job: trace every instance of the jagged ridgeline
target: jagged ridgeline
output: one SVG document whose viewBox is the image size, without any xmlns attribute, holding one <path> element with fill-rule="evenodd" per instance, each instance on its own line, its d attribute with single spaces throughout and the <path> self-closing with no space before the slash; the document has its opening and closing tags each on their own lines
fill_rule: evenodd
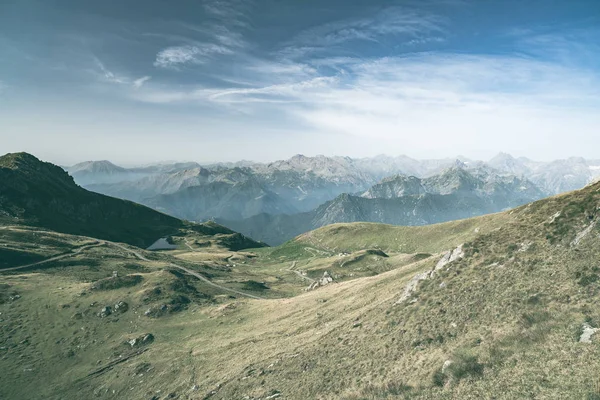
<svg viewBox="0 0 600 400">
<path fill-rule="evenodd" d="M 28 153 L 13 153 L 0 157 L 0 225 L 28 225 L 64 233 L 87 236 L 130 244 L 144 248 L 150 245 L 159 238 L 180 233 L 185 229 L 208 235 L 221 234 L 234 234 L 234 232 L 216 224 L 192 224 L 129 201 L 118 199 L 88 191 L 75 184 L 72 177 L 60 167 L 40 160 Z"/>
</svg>

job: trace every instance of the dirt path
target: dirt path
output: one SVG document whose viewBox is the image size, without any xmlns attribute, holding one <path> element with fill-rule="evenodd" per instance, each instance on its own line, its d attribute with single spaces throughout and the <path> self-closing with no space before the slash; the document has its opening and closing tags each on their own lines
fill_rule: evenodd
<svg viewBox="0 0 600 400">
<path fill-rule="evenodd" d="M 295 270 L 296 264 L 298 262 L 294 261 L 293 260 L 292 264 L 288 270 L 287 268 L 287 271 L 295 273 L 298 276 L 303 280 L 305 280 L 311 283 L 315 282 L 315 280 L 309 277 L 304 275 L 299 271 Z"/>
<path fill-rule="evenodd" d="M 213 282 L 199 273 L 182 266 L 173 263 L 169 263 L 168 265 L 175 268 L 179 269 L 195 277 L 212 286 L 221 290 L 236 294 L 253 299 L 264 300 L 265 298 L 249 294 L 233 289 L 222 286 Z M 148 259 L 140 253 L 117 243 L 108 243 L 110 244 L 132 254 L 140 260 L 149 262 L 152 261 Z"/>
<path fill-rule="evenodd" d="M 106 242 L 100 241 L 93 244 L 87 245 L 77 248 L 70 253 L 64 254 L 46 259 L 41 261 L 21 266 L 2 269 L 0 269 L 0 272 L 9 271 L 13 271 L 32 267 L 46 263 L 59 260 L 70 257 L 80 254 L 84 250 L 95 247 L 98 247 L 106 244 Z"/>
<path fill-rule="evenodd" d="M 113 242 L 99 241 L 96 243 L 83 246 L 76 249 L 73 252 L 53 257 L 37 262 L 16 267 L 1 269 L 0 272 L 7 271 L 13 271 L 32 267 L 46 263 L 74 256 L 80 253 L 84 250 L 95 247 L 106 245 L 111 245 L 127 252 L 133 255 L 140 260 L 148 262 L 152 261 L 139 252 L 128 248 L 123 245 Z M 173 263 L 169 263 L 168 265 L 181 270 L 189 274 L 218 289 L 249 298 L 261 300 L 264 300 L 265 298 L 246 293 L 233 289 L 222 286 L 211 281 L 199 273 L 189 269 Z"/>
<path fill-rule="evenodd" d="M 194 252 L 197 250 L 195 249 L 188 243 L 187 238 L 186 237 L 184 240 L 185 245 L 192 251 Z"/>
</svg>

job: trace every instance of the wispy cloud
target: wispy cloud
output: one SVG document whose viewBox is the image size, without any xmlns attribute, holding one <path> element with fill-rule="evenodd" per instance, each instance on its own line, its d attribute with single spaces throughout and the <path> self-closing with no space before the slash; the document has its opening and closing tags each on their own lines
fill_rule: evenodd
<svg viewBox="0 0 600 400">
<path fill-rule="evenodd" d="M 210 15 L 219 20 L 224 21 L 232 25 L 240 27 L 249 27 L 249 22 L 247 15 L 248 9 L 253 6 L 253 1 L 249 0 L 203 0 L 203 9 Z"/>
<path fill-rule="evenodd" d="M 227 47 L 210 43 L 206 43 L 204 44 L 177 46 L 169 47 L 162 50 L 157 54 L 154 66 L 164 68 L 173 68 L 183 64 L 200 64 L 204 63 L 213 56 L 218 55 L 230 54 L 234 51 Z"/>
<path fill-rule="evenodd" d="M 426 145 L 443 153 L 456 144 L 452 142 L 452 137 L 459 137 L 464 145 L 482 146 L 481 134 L 499 141 L 485 145 L 502 147 L 502 140 L 509 138 L 516 144 L 523 136 L 522 146 L 532 146 L 557 132 L 563 132 L 578 129 L 579 136 L 591 133 L 589 127 L 600 121 L 595 111 L 600 105 L 600 77 L 593 72 L 519 56 L 502 56 L 429 53 L 362 61 L 346 64 L 346 72 L 330 76 L 319 76 L 294 82 L 247 88 L 234 87 L 225 89 L 203 88 L 186 91 L 148 91 L 140 94 L 137 100 L 164 103 L 191 102 L 222 107 L 250 115 L 278 114 L 286 116 L 288 123 L 306 127 L 307 131 L 344 135 L 362 140 L 378 140 L 410 147 L 417 151 L 427 151 Z M 465 152 L 483 151 L 487 146 L 475 149 L 464 148 Z M 431 137 L 431 142 L 422 141 L 422 137 Z"/>
<path fill-rule="evenodd" d="M 308 29 L 297 35 L 285 48 L 281 50 L 281 54 L 293 57 L 299 57 L 320 51 L 329 50 L 334 46 L 339 46 L 347 42 L 364 41 L 379 42 L 387 38 L 392 38 L 397 42 L 399 37 L 405 37 L 404 43 L 414 44 L 418 41 L 432 40 L 427 35 L 435 35 L 436 40 L 443 40 L 440 35 L 444 33 L 445 19 L 433 14 L 420 12 L 401 7 L 389 7 L 377 13 L 371 17 L 332 22 Z"/>
<path fill-rule="evenodd" d="M 114 84 L 121 86 L 125 86 L 132 87 L 138 89 L 142 87 L 145 83 L 152 78 L 149 76 L 145 76 L 135 79 L 119 74 L 114 73 L 106 67 L 104 63 L 100 59 L 94 55 L 92 57 L 95 68 L 91 70 L 100 80 L 107 83 Z"/>
<path fill-rule="evenodd" d="M 142 77 L 133 81 L 133 84 L 134 88 L 138 89 L 142 87 L 145 83 L 151 79 L 151 77 L 149 76 L 145 76 L 143 77 Z"/>
<path fill-rule="evenodd" d="M 218 22 L 209 22 L 202 26 L 198 26 L 186 23 L 179 24 L 189 32 L 201 35 L 202 39 L 198 40 L 179 35 L 161 35 L 164 37 L 184 43 L 162 49 L 157 53 L 154 66 L 161 68 L 177 68 L 182 65 L 188 64 L 192 65 L 203 64 L 220 55 L 229 55 L 239 51 L 245 47 L 246 43 L 240 30 L 248 28 L 246 12 L 249 3 L 233 0 L 206 0 L 203 4 L 204 10 Z"/>
<path fill-rule="evenodd" d="M 99 77 L 103 80 L 110 83 L 124 84 L 127 83 L 127 79 L 116 75 L 111 71 L 107 68 L 105 66 L 96 56 L 93 56 L 93 60 L 95 65 L 99 71 Z"/>
<path fill-rule="evenodd" d="M 583 29 L 558 33 L 554 31 L 546 29 L 546 32 L 524 31 L 519 35 L 515 34 L 517 37 L 517 44 L 520 50 L 527 53 L 543 59 L 552 59 L 565 64 L 578 65 L 583 65 L 600 67 L 600 29 Z"/>
</svg>

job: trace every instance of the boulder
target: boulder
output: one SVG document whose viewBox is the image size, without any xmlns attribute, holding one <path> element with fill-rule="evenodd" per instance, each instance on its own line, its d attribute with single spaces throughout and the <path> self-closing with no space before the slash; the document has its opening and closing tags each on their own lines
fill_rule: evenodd
<svg viewBox="0 0 600 400">
<path fill-rule="evenodd" d="M 126 344 L 132 347 L 139 347 L 146 346 L 152 343 L 155 339 L 153 334 L 149 333 L 148 333 L 138 337 L 130 339 L 126 341 Z"/>
<path fill-rule="evenodd" d="M 119 301 L 114 307 L 114 312 L 117 313 L 123 313 L 127 312 L 129 307 L 127 303 L 123 301 Z"/>
<path fill-rule="evenodd" d="M 112 308 L 109 306 L 104 306 L 97 315 L 102 318 L 106 317 L 112 314 Z"/>
</svg>

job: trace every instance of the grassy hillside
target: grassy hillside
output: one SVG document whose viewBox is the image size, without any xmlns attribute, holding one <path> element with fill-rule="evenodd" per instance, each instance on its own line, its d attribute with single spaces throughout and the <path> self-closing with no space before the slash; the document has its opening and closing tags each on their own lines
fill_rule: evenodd
<svg viewBox="0 0 600 400">
<path fill-rule="evenodd" d="M 346 251 L 354 251 L 367 248 L 376 248 L 386 251 L 409 253 L 425 252 L 434 253 L 451 248 L 472 239 L 481 234 L 490 232 L 505 223 L 513 219 L 511 215 L 506 213 L 501 213 L 468 219 L 418 227 L 399 226 L 371 223 L 356 223 L 334 224 L 301 235 L 292 241 L 283 245 L 280 249 L 301 244 L 335 252 Z"/>
<path fill-rule="evenodd" d="M 14 153 L 0 157 L 0 225 L 20 225 L 35 226 L 59 232 L 93 237 L 126 243 L 145 248 L 161 237 L 177 234 L 185 230 L 207 235 L 222 234 L 234 235 L 233 231 L 215 224 L 191 224 L 134 203 L 90 192 L 76 185 L 68 174 L 59 167 L 39 160 L 33 156 L 26 153 Z M 251 247 L 258 244 L 241 236 L 236 241 L 245 242 L 242 246 Z"/>
<path fill-rule="evenodd" d="M 582 335 L 600 327 L 600 271 L 596 262 L 600 257 L 600 183 L 573 193 L 533 203 L 505 213 L 428 227 L 402 228 L 369 224 L 344 224 L 320 229 L 275 249 L 259 249 L 250 253 L 209 253 L 196 243 L 185 253 L 180 250 L 148 256 L 148 261 L 139 260 L 127 250 L 111 247 L 89 249 L 69 265 L 0 276 L 2 324 L 0 339 L 0 395 L 9 398 L 56 399 L 100 398 L 113 399 L 411 399 L 600 399 L 600 333 L 581 343 Z M 231 288 L 245 288 L 263 299 L 251 299 L 227 293 L 168 266 L 180 262 Z M 340 280 L 308 292 L 303 277 L 314 278 L 331 265 L 335 274 L 354 273 L 361 278 Z M 129 311 L 101 316 L 103 305 L 116 305 L 120 300 L 129 303 Z M 464 244 L 449 262 L 439 264 L 443 251 Z M 106 280 L 115 269 L 119 276 L 140 275 L 142 279 Z"/>
</svg>

